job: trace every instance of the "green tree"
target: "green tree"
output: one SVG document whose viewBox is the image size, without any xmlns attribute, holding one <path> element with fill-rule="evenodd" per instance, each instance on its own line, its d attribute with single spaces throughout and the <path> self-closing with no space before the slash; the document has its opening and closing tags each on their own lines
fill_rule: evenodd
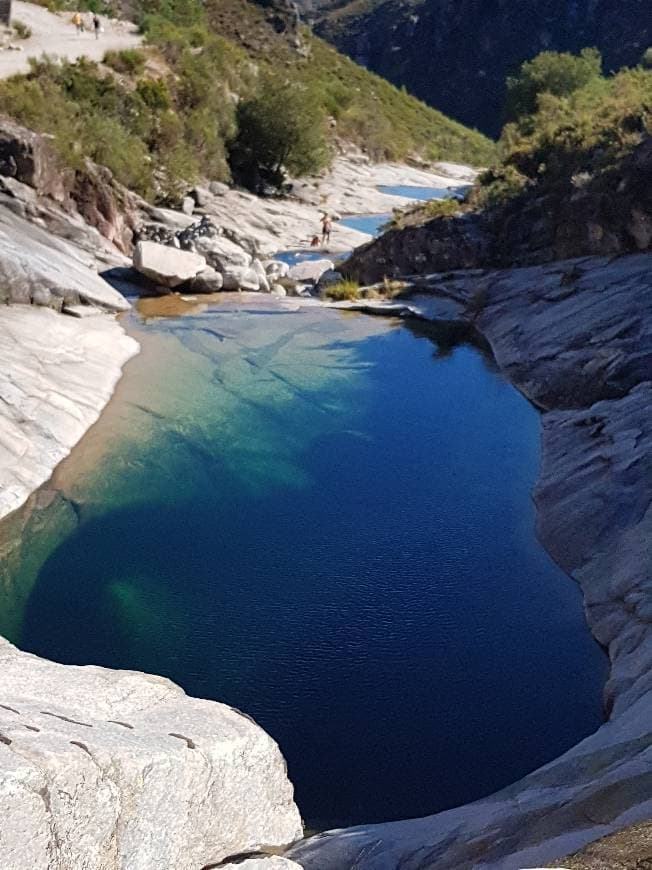
<svg viewBox="0 0 652 870">
<path fill-rule="evenodd" d="M 324 112 L 313 95 L 308 89 L 269 77 L 263 77 L 254 96 L 249 99 L 241 101 L 236 112 L 237 133 L 229 148 L 229 160 L 234 177 L 251 189 L 260 190 L 267 186 L 281 187 L 288 173 L 299 176 L 318 171 L 327 163 L 329 154 L 326 142 Z"/>
<path fill-rule="evenodd" d="M 568 96 L 586 85 L 592 80 L 600 77 L 602 60 L 599 51 L 594 48 L 586 48 L 578 55 L 550 51 L 542 52 L 530 61 L 523 63 L 518 74 L 507 79 L 506 119 L 513 122 L 524 116 L 533 114 L 537 111 L 539 98 L 543 93 L 559 97 Z"/>
<path fill-rule="evenodd" d="M 641 66 L 645 69 L 652 69 L 652 47 L 649 47 L 643 54 L 640 62 Z"/>
</svg>

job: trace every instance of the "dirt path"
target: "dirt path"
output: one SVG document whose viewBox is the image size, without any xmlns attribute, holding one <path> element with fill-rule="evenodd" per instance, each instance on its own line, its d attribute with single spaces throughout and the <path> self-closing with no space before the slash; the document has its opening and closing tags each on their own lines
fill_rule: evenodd
<svg viewBox="0 0 652 870">
<path fill-rule="evenodd" d="M 86 32 L 78 35 L 71 22 L 72 12 L 53 14 L 44 8 L 21 0 L 14 0 L 13 5 L 12 21 L 25 23 L 31 30 L 33 35 L 27 39 L 9 38 L 2 40 L 3 46 L 0 50 L 0 78 L 29 71 L 29 57 L 39 57 L 44 53 L 69 59 L 76 59 L 83 56 L 100 61 L 108 49 L 118 50 L 140 46 L 141 40 L 136 28 L 131 22 L 119 21 L 101 16 L 103 31 L 97 40 L 92 30 L 92 17 L 89 12 L 83 14 Z M 18 46 L 20 50 L 8 49 L 9 44 Z"/>
</svg>

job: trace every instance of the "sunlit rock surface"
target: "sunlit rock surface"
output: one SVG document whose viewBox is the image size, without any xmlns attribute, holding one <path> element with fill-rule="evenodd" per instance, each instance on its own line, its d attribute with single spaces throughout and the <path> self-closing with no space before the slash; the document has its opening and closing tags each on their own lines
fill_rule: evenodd
<svg viewBox="0 0 652 870">
<path fill-rule="evenodd" d="M 196 870 L 241 853 L 289 843 L 301 834 L 301 824 L 283 759 L 275 742 L 247 717 L 228 706 L 187 697 L 180 688 L 163 678 L 132 672 L 55 664 L 21 652 L 0 638 L 0 841 L 0 866 L 5 870 L 125 870 L 151 870 L 155 867 Z"/>
<path fill-rule="evenodd" d="M 39 227 L 2 208 L 0 212 L 0 303 L 31 303 L 53 307 L 82 302 L 105 310 L 120 311 L 128 309 L 129 305 L 123 297 L 98 275 L 91 258 L 72 245 L 49 234 Z"/>
<path fill-rule="evenodd" d="M 138 351 L 138 345 L 113 318 L 102 314 L 82 319 L 63 316 L 49 309 L 25 305 L 0 308 L 0 395 L 2 399 L 0 418 L 0 518 L 18 508 L 34 489 L 46 481 L 54 469 L 97 418 L 108 401 L 121 374 L 121 366 Z"/>
</svg>

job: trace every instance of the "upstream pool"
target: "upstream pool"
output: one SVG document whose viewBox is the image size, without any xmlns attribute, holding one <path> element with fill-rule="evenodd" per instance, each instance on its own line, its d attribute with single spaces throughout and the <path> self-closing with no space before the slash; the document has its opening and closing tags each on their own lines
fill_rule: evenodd
<svg viewBox="0 0 652 870">
<path fill-rule="evenodd" d="M 232 300 L 206 305 L 170 299 L 142 301 L 128 324 L 143 345 L 108 409 L 21 520 L 22 543 L 4 587 L 5 628 L 23 648 L 60 661 L 136 669 L 167 675 L 195 695 L 224 701 L 250 714 L 280 742 L 306 823 L 315 828 L 423 815 L 486 795 L 557 755 L 599 726 L 606 661 L 586 629 L 579 590 L 549 558 L 536 540 L 531 492 L 539 464 L 539 414 L 498 374 L 484 353 L 469 344 L 450 348 L 432 328 L 314 308 L 296 311 L 265 301 L 249 307 Z"/>
</svg>

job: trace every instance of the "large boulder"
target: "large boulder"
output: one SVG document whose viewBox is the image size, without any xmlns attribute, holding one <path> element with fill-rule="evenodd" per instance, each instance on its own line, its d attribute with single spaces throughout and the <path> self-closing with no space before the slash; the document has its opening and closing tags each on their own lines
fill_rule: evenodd
<svg viewBox="0 0 652 870">
<path fill-rule="evenodd" d="M 87 161 L 85 167 L 77 172 L 71 190 L 71 196 L 79 213 L 87 224 L 97 229 L 102 236 L 110 241 L 122 252 L 128 255 L 132 253 L 134 232 L 139 221 L 138 198 L 131 192 L 116 181 L 112 174 L 107 168 L 99 166 Z"/>
<path fill-rule="evenodd" d="M 324 273 L 334 269 L 334 265 L 332 261 L 325 259 L 309 260 L 298 263 L 290 268 L 288 275 L 295 283 L 317 284 Z"/>
<path fill-rule="evenodd" d="M 301 835 L 302 827 L 283 757 L 274 741 L 248 717 L 227 705 L 187 697 L 181 689 L 166 679 L 140 673 L 56 664 L 22 652 L 0 638 L 0 814 L 0 866 L 5 870 L 151 870 L 155 868 L 190 870 L 219 865 L 232 856 L 287 844 Z"/>
<path fill-rule="evenodd" d="M 270 260 L 265 265 L 266 276 L 272 281 L 282 277 L 286 277 L 289 272 L 289 265 L 283 261 L 277 260 Z"/>
<path fill-rule="evenodd" d="M 231 291 L 241 290 L 253 292 L 258 292 L 260 287 L 259 277 L 256 271 L 252 268 L 234 267 L 227 267 L 222 273 L 223 277 L 223 289 Z"/>
<path fill-rule="evenodd" d="M 201 236 L 194 240 L 194 248 L 199 254 L 203 255 L 210 266 L 221 272 L 231 267 L 241 267 L 246 268 L 251 265 L 252 257 L 238 245 L 222 235 L 215 236 Z"/>
<path fill-rule="evenodd" d="M 259 292 L 269 293 L 271 290 L 271 285 L 266 273 L 266 271 L 260 260 L 254 259 L 252 263 L 252 269 L 256 272 L 259 282 Z"/>
<path fill-rule="evenodd" d="M 46 226 L 54 234 L 70 238 L 74 235 L 84 237 L 91 227 L 125 254 L 131 253 L 133 232 L 136 225 L 140 199 L 117 182 L 110 171 L 87 160 L 78 170 L 65 169 L 52 145 L 52 137 L 29 130 L 6 118 L 0 118 L 0 190 L 14 199 L 12 205 L 14 212 Z M 97 242 L 81 246 L 90 249 L 99 247 Z"/>
<path fill-rule="evenodd" d="M 196 253 L 158 244 L 150 241 L 139 241 L 134 252 L 133 263 L 135 269 L 158 285 L 169 289 L 173 289 L 191 280 L 206 268 L 206 261 L 204 257 Z"/>
<path fill-rule="evenodd" d="M 224 281 L 222 274 L 218 272 L 210 267 L 207 267 L 195 277 L 188 282 L 188 284 L 183 288 L 189 292 L 201 294 L 210 294 L 218 292 L 222 290 Z"/>
<path fill-rule="evenodd" d="M 326 270 L 320 277 L 318 283 L 319 290 L 340 283 L 343 279 L 343 275 L 338 270 Z"/>
<path fill-rule="evenodd" d="M 209 192 L 214 196 L 220 197 L 226 195 L 230 190 L 229 186 L 221 182 L 211 181 L 208 186 Z"/>
</svg>

